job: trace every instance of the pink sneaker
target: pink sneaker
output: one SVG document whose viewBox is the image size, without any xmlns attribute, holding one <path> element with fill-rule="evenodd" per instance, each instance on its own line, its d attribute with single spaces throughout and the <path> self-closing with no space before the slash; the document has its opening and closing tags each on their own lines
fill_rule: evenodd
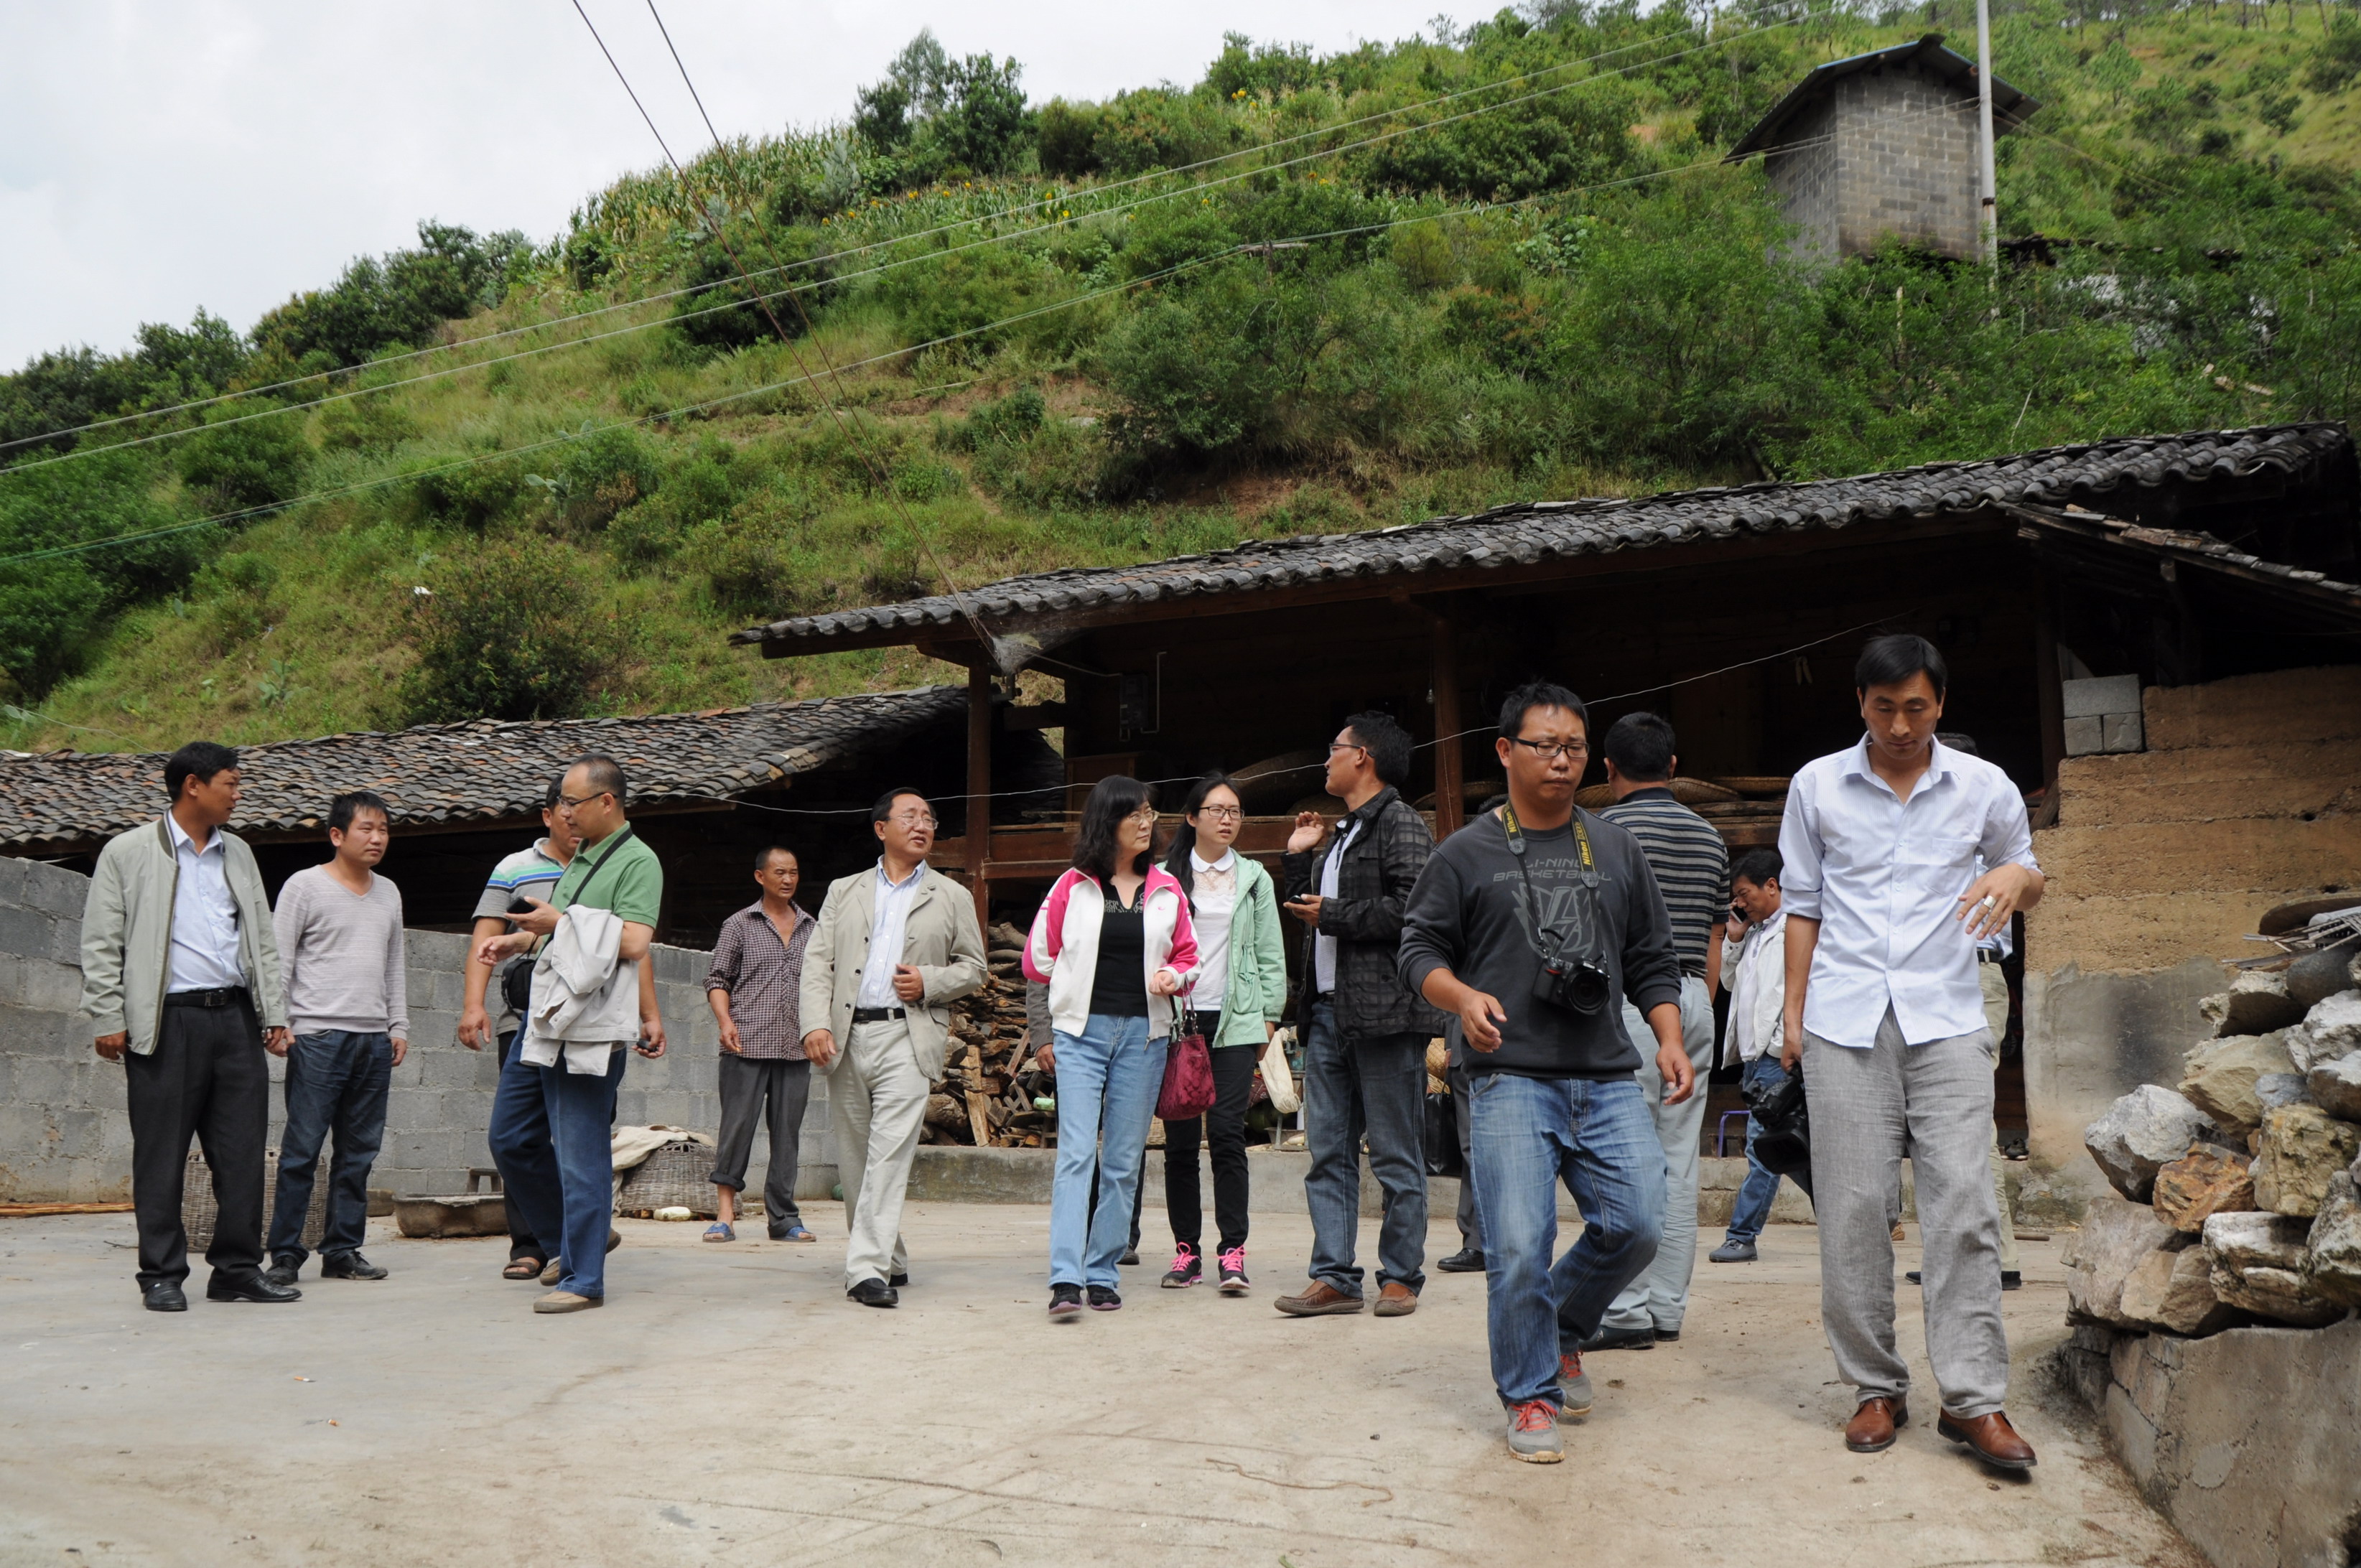
<svg viewBox="0 0 2361 1568">
<path fill-rule="evenodd" d="M 1175 1289 L 1191 1288 L 1202 1278 L 1202 1259 L 1196 1248 L 1186 1243 L 1177 1244 L 1176 1255 L 1172 1264 L 1161 1281 L 1162 1288 Z"/>
<path fill-rule="evenodd" d="M 1234 1296 L 1244 1295 L 1249 1287 L 1245 1266 L 1246 1254 L 1244 1245 L 1221 1251 L 1218 1257 L 1219 1289 L 1222 1294 Z"/>
</svg>

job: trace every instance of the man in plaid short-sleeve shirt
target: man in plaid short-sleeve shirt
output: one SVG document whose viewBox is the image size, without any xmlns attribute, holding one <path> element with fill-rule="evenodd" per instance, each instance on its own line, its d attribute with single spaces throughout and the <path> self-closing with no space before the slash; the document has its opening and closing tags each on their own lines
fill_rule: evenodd
<svg viewBox="0 0 2361 1568">
<path fill-rule="evenodd" d="M 799 863 L 792 851 L 774 845 L 758 854 L 754 875 L 763 894 L 756 903 L 729 916 L 719 935 L 705 984 L 721 1036 L 719 1069 L 721 1123 L 716 1163 L 709 1179 L 717 1187 L 717 1223 L 705 1233 L 708 1242 L 733 1240 L 736 1194 L 742 1190 L 757 1120 L 767 1122 L 769 1150 L 763 1204 L 773 1240 L 812 1242 L 817 1237 L 802 1224 L 795 1196 L 800 1130 L 809 1096 L 810 1064 L 800 1044 L 799 999 L 803 957 L 816 921 L 792 901 L 799 881 Z"/>
</svg>

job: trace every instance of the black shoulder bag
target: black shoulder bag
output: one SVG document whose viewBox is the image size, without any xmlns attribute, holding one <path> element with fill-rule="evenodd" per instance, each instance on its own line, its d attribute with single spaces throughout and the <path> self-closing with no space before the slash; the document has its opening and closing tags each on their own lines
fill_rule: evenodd
<svg viewBox="0 0 2361 1568">
<path fill-rule="evenodd" d="M 1570 955 L 1543 922 L 1526 864 L 1527 848 L 1511 806 L 1503 805 L 1499 814 L 1519 873 L 1538 943 L 1545 949 L 1531 993 L 1534 999 L 1583 1016 L 1595 1016 L 1604 1009 L 1613 992 L 1611 975 L 1593 957 Z M 1592 850 L 1578 807 L 1571 819 L 1583 866 L 1582 879 L 1586 889 L 1595 884 L 1598 874 Z"/>
<path fill-rule="evenodd" d="M 534 963 L 532 955 L 524 955 L 512 961 L 501 975 L 501 995 L 507 1009 L 522 1018 L 530 1010 Z M 632 835 L 633 829 L 628 825 L 616 835 L 613 842 L 593 864 L 569 903 L 579 903 L 597 876 Z"/>
</svg>

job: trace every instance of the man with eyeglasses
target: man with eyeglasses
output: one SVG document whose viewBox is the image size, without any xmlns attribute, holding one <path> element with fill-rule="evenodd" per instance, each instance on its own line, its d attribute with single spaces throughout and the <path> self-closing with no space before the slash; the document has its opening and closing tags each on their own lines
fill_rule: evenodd
<svg viewBox="0 0 2361 1568">
<path fill-rule="evenodd" d="M 1520 1462 L 1554 1464 L 1565 1456 L 1558 1421 L 1588 1413 L 1593 1398 L 1580 1352 L 1617 1294 L 1650 1264 L 1664 1226 L 1665 1161 L 1637 1074 L 1642 1057 L 1614 1003 L 1626 1000 L 1645 1017 L 1668 1104 L 1688 1100 L 1697 1083 L 1681 1033 L 1681 973 L 1664 900 L 1648 861 L 1630 831 L 1573 805 L 1587 755 L 1587 711 L 1571 690 L 1539 681 L 1511 691 L 1501 708 L 1496 750 L 1507 774 L 1509 801 L 1439 845 L 1417 883 L 1403 919 L 1399 964 L 1401 980 L 1458 1019 L 1471 1085 L 1470 1170 L 1484 1234 L 1491 1373 L 1509 1416 L 1507 1447 Z M 1560 1181 L 1572 1193 L 1585 1223 L 1577 1242 L 1553 1265 Z"/>
<path fill-rule="evenodd" d="M 985 976 L 985 950 L 972 896 L 926 863 L 938 824 L 928 801 L 914 788 L 895 788 L 880 796 L 870 814 L 882 855 L 874 867 L 837 880 L 829 886 L 804 955 L 799 985 L 804 1054 L 828 1076 L 847 1222 L 847 1297 L 864 1306 L 893 1309 L 908 1280 L 906 1250 L 898 1228 L 931 1083 L 945 1071 L 950 1003 L 981 988 Z M 972 813 L 980 828 L 985 814 L 978 802 Z"/>
<path fill-rule="evenodd" d="M 1443 1030 L 1444 1017 L 1406 986 L 1395 969 L 1403 910 L 1434 846 L 1424 819 L 1399 793 L 1409 775 L 1413 743 L 1391 716 L 1372 710 L 1352 716 L 1329 748 L 1325 785 L 1348 806 L 1331 832 L 1316 813 L 1300 814 L 1283 856 L 1286 909 L 1311 927 L 1299 1007 L 1306 1041 L 1303 1099 L 1311 1167 L 1305 1189 L 1314 1235 L 1308 1286 L 1274 1302 L 1280 1312 L 1300 1317 L 1356 1313 L 1363 1309 L 1363 1271 L 1355 1261 L 1360 1211 L 1360 1151 L 1366 1135 L 1369 1167 L 1383 1194 L 1375 1315 L 1390 1318 L 1413 1313 L 1422 1287 L 1428 1218 L 1423 1139 L 1426 1043 Z"/>
</svg>

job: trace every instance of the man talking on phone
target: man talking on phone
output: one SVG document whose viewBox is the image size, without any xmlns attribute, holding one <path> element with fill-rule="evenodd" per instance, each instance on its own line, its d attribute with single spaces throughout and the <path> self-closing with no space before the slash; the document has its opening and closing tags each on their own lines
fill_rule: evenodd
<svg viewBox="0 0 2361 1568">
<path fill-rule="evenodd" d="M 1589 753 L 1587 708 L 1571 690 L 1537 681 L 1511 691 L 1501 709 L 1496 751 L 1507 775 L 1509 802 L 1437 846 L 1408 902 L 1399 958 L 1401 980 L 1458 1021 L 1466 1043 L 1471 1113 L 1470 1168 L 1485 1241 L 1489 1356 L 1513 1458 L 1534 1464 L 1562 1460 L 1561 1419 L 1587 1415 L 1593 1401 L 1579 1347 L 1598 1328 L 1610 1302 L 1653 1259 L 1664 1226 L 1666 1165 L 1647 1100 L 1634 1076 L 1642 1062 L 1617 1003 L 1627 1000 L 1647 1021 L 1668 1105 L 1686 1101 L 1697 1087 L 1681 1025 L 1682 973 L 1664 899 L 1640 843 L 1625 829 L 1573 805 Z M 1559 1181 L 1572 1193 L 1586 1223 L 1578 1241 L 1553 1265 Z"/>
</svg>

